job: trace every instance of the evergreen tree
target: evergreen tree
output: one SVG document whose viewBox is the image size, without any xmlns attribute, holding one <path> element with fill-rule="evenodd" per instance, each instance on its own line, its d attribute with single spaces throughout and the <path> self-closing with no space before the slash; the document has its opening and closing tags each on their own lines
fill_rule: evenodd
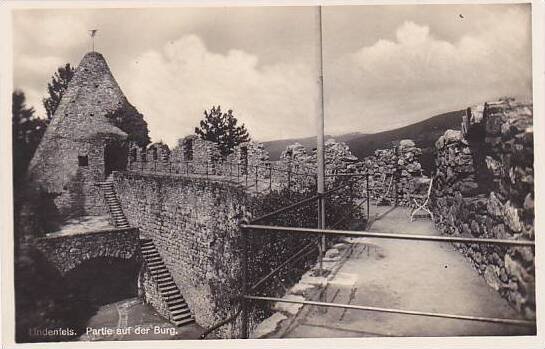
<svg viewBox="0 0 545 349">
<path fill-rule="evenodd" d="M 43 119 L 36 117 L 34 108 L 26 106 L 26 98 L 24 92 L 17 90 L 12 93 L 12 132 L 13 168 L 14 180 L 22 179 L 30 161 L 44 133 L 47 126 L 47 121 Z"/>
<path fill-rule="evenodd" d="M 213 106 L 210 111 L 204 111 L 204 119 L 200 121 L 200 127 L 195 127 L 195 133 L 202 138 L 200 139 L 211 141 L 218 144 L 220 152 L 224 156 L 226 156 L 232 152 L 233 148 L 242 143 L 250 141 L 250 136 L 244 124 L 237 126 L 238 121 L 229 109 L 227 113 L 221 113 L 221 106 Z"/>
<path fill-rule="evenodd" d="M 145 146 L 149 144 L 151 140 L 150 141 L 148 126 L 141 113 L 133 106 L 127 103 L 128 104 L 112 113 L 107 114 L 106 117 L 111 120 L 114 125 L 128 134 L 127 141 L 136 143 L 140 146 Z"/>
<path fill-rule="evenodd" d="M 52 81 L 48 85 L 48 89 L 49 97 L 43 99 L 43 104 L 47 114 L 47 119 L 51 120 L 61 100 L 62 96 L 74 74 L 75 70 L 68 62 L 65 66 L 59 67 L 52 77 Z"/>
</svg>

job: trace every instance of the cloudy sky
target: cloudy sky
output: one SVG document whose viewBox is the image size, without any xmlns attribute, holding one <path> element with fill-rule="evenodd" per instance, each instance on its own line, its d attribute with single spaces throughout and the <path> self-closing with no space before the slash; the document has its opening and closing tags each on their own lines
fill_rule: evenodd
<svg viewBox="0 0 545 349">
<path fill-rule="evenodd" d="M 67 61 L 76 66 L 90 48 L 89 29 L 97 28 L 96 49 L 105 56 L 115 77 L 128 98 L 144 115 L 148 122 L 152 138 L 174 144 L 177 139 L 193 132 L 205 109 L 218 104 L 224 109 L 232 108 L 240 121 L 244 122 L 255 140 L 267 140 L 315 135 L 318 66 L 316 62 L 317 33 L 314 7 L 239 8 L 193 8 L 16 10 L 13 16 L 14 68 L 14 87 L 25 91 L 28 101 L 41 115 L 45 115 L 41 102 L 52 73 Z M 323 7 L 324 96 L 327 134 L 358 132 L 372 133 L 407 125 L 440 113 L 501 96 L 531 96 L 531 10 L 529 5 L 440 5 Z"/>
</svg>

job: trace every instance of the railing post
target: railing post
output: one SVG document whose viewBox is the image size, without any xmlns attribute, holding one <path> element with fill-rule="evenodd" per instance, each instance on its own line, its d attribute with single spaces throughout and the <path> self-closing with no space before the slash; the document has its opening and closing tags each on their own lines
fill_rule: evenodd
<svg viewBox="0 0 545 349">
<path fill-rule="evenodd" d="M 206 177 L 208 178 L 209 173 L 207 172 L 209 172 L 209 168 L 208 161 L 206 161 Z"/>
<path fill-rule="evenodd" d="M 258 190 L 258 165 L 256 165 L 255 168 L 255 181 L 256 193 Z"/>
<path fill-rule="evenodd" d="M 245 185 L 247 188 L 248 184 L 248 176 L 249 170 L 247 164 L 245 167 Z"/>
<path fill-rule="evenodd" d="M 269 192 L 272 192 L 272 164 L 269 163 Z"/>
<path fill-rule="evenodd" d="M 242 339 L 246 339 L 249 337 L 248 324 L 249 311 L 248 306 L 248 301 L 243 297 L 247 295 L 248 287 L 248 281 L 247 283 L 248 275 L 248 254 L 247 247 L 248 249 L 247 233 L 247 229 L 241 229 L 242 247 L 242 264 L 241 273 L 242 289 L 241 308 L 242 306 L 241 317 L 242 322 L 241 335 Z"/>
<path fill-rule="evenodd" d="M 367 204 L 366 202 L 367 208 L 367 224 L 369 224 L 370 214 L 370 201 L 369 182 L 369 174 L 367 171 L 366 176 L 366 196 Z"/>
<path fill-rule="evenodd" d="M 288 195 L 291 196 L 291 165 L 289 165 L 288 168 L 288 176 L 287 181 Z"/>
<path fill-rule="evenodd" d="M 237 184 L 241 183 L 240 182 L 240 164 L 241 163 L 237 162 Z"/>
</svg>

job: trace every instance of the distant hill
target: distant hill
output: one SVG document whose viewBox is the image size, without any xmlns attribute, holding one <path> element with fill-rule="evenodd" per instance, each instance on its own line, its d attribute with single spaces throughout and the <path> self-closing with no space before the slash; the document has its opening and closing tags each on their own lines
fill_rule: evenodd
<svg viewBox="0 0 545 349">
<path fill-rule="evenodd" d="M 304 138 L 297 138 L 278 140 L 263 142 L 264 148 L 269 152 L 271 160 L 279 160 L 281 153 L 285 150 L 287 146 L 297 143 L 299 143 L 305 147 L 310 150 L 316 147 L 316 137 L 308 137 Z M 325 139 L 333 138 L 338 141 L 347 143 L 352 140 L 356 138 L 362 137 L 367 135 L 367 134 L 356 132 L 335 136 L 325 135 Z"/>
<path fill-rule="evenodd" d="M 461 120 L 464 110 L 460 110 L 437 115 L 423 121 L 400 128 L 373 134 L 355 133 L 351 133 L 338 136 L 326 136 L 326 138 L 334 138 L 338 141 L 345 142 L 350 148 L 353 154 L 361 159 L 370 155 L 377 149 L 392 147 L 398 143 L 401 139 L 411 139 L 415 142 L 417 146 L 423 149 L 423 154 L 421 160 L 424 169 L 428 172 L 433 166 L 433 146 L 438 137 L 443 134 L 446 129 L 460 129 Z M 281 140 L 264 142 L 265 149 L 269 152 L 272 160 L 278 160 L 282 151 L 289 145 L 298 142 L 306 147 L 310 150 L 315 147 L 316 137 L 310 137 L 306 138 Z"/>
</svg>

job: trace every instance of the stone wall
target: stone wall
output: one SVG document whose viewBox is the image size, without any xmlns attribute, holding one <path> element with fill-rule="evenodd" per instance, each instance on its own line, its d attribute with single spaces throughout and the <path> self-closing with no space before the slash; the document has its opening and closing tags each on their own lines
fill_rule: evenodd
<svg viewBox="0 0 545 349">
<path fill-rule="evenodd" d="M 462 131 L 449 130 L 436 141 L 437 156 L 436 160 L 437 174 L 435 179 L 433 208 L 436 225 L 443 234 L 472 237 L 534 240 L 534 189 L 532 104 L 506 99 L 476 107 L 469 108 L 462 122 Z M 456 244 L 460 251 L 466 255 L 487 282 L 528 318 L 535 318 L 534 249 L 529 247 L 502 247 L 497 245 L 471 244 Z"/>
<path fill-rule="evenodd" d="M 126 259 L 130 259 L 137 256 L 139 252 L 139 236 L 138 229 L 134 228 L 129 228 L 125 229 L 118 229 L 104 230 L 79 234 L 65 235 L 55 235 L 34 239 L 33 244 L 57 269 L 63 275 L 85 261 L 91 259 L 98 257 L 109 257 Z"/>
<path fill-rule="evenodd" d="M 28 170 L 29 185 L 53 198 L 60 220 L 85 215 L 100 215 L 106 213 L 98 191 L 93 184 L 104 179 L 104 149 L 107 143 L 116 140 L 121 141 L 127 138 L 127 134 L 115 126 L 106 118 L 107 114 L 129 104 L 111 73 L 103 56 L 96 52 L 89 52 L 83 58 L 77 68 L 33 157 Z M 78 157 L 87 157 L 87 165 L 83 165 Z"/>
<path fill-rule="evenodd" d="M 116 172 L 114 176 L 116 190 L 125 213 L 131 225 L 139 227 L 143 238 L 151 238 L 200 325 L 207 328 L 235 313 L 239 304 L 236 298 L 241 293 L 241 264 L 242 250 L 240 222 L 267 213 L 306 197 L 304 193 L 275 192 L 264 194 L 257 194 L 246 191 L 241 187 L 228 182 L 213 181 L 197 177 L 185 177 L 163 174 Z M 256 281 L 311 240 L 312 236 L 270 232 L 261 234 L 250 234 L 248 243 L 250 252 L 249 275 L 250 281 Z M 268 223 L 287 226 L 316 226 L 316 202 L 285 213 Z M 334 221 L 339 215 L 350 213 L 351 202 L 346 205 L 337 200 L 329 203 L 330 211 L 329 220 Z M 221 337 L 230 338 L 240 336 L 240 319 L 235 323 L 224 326 L 216 334 Z M 267 308 L 260 302 L 250 320 L 252 325 L 267 316 Z M 281 295 L 283 288 L 274 283 L 267 285 L 266 291 L 270 294 Z M 288 275 L 282 276 L 287 279 L 299 276 L 305 271 L 294 267 L 287 269 Z M 153 290 L 147 290 L 148 297 L 153 297 Z M 342 198 L 348 196 L 340 192 Z"/>
<path fill-rule="evenodd" d="M 365 167 L 369 174 L 369 182 L 370 192 L 373 199 L 382 201 L 391 204 L 397 203 L 397 205 L 406 206 L 410 204 L 409 195 L 418 189 L 415 184 L 416 180 L 422 177 L 422 167 L 419 161 L 419 157 L 422 153 L 421 149 L 417 147 L 413 141 L 408 139 L 401 140 L 399 146 L 388 149 L 377 149 L 373 156 L 364 158 Z"/>
<path fill-rule="evenodd" d="M 166 319 L 170 319 L 171 315 L 166 302 L 160 293 L 157 283 L 153 278 L 147 266 L 143 265 L 140 272 L 139 277 L 139 289 L 141 288 L 143 291 L 143 297 L 146 303 L 151 304 L 154 309 L 162 316 Z"/>
<path fill-rule="evenodd" d="M 281 191 L 287 189 L 292 192 L 303 193 L 308 193 L 316 190 L 316 149 L 309 153 L 301 144 L 295 144 L 287 147 L 279 161 L 270 161 L 268 152 L 264 149 L 263 144 L 255 142 L 248 142 L 241 144 L 234 148 L 233 152 L 224 158 L 220 156 L 217 145 L 211 142 L 202 140 L 194 136 L 190 136 L 179 140 L 178 145 L 171 152 L 165 144 L 154 144 L 145 149 L 133 146 L 129 151 L 128 169 L 132 172 L 141 173 L 152 173 L 168 175 L 211 176 L 215 178 L 234 181 L 246 187 L 255 187 L 256 179 L 258 183 L 258 191 Z M 365 166 L 351 152 L 347 144 L 337 142 L 333 139 L 328 139 L 325 144 L 326 172 L 326 183 L 329 188 L 333 187 L 335 183 L 341 181 L 335 174 L 360 173 L 365 171 Z M 361 197 L 365 197 L 365 176 L 353 179 L 355 188 Z"/>
</svg>

